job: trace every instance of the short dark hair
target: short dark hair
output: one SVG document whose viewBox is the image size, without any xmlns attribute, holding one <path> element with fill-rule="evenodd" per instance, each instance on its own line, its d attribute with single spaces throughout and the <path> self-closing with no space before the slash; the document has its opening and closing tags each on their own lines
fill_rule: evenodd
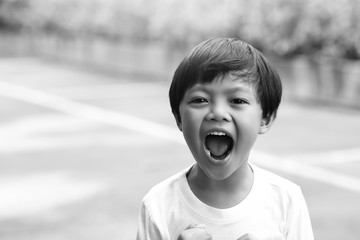
<svg viewBox="0 0 360 240">
<path fill-rule="evenodd" d="M 262 116 L 265 120 L 271 117 L 276 117 L 278 107 L 281 101 L 282 91 L 282 87 L 280 78 L 277 72 L 269 63 L 263 55 L 263 54 L 246 42 L 233 38 L 216 38 L 207 40 L 194 47 L 190 54 L 184 58 L 176 70 L 173 77 L 169 92 L 169 95 L 171 108 L 177 122 L 181 122 L 179 110 L 179 106 L 183 98 L 186 91 L 197 83 L 203 83 L 212 82 L 217 76 L 229 74 L 235 75 L 252 83 L 256 89 L 257 99 L 262 108 Z"/>
</svg>

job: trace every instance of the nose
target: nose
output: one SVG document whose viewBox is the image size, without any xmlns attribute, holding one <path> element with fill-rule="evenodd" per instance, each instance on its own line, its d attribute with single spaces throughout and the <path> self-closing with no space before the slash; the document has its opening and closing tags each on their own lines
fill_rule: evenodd
<svg viewBox="0 0 360 240">
<path fill-rule="evenodd" d="M 207 120 L 211 121 L 215 121 L 222 122 L 222 121 L 229 122 L 231 121 L 231 116 L 226 105 L 227 104 L 219 103 L 214 103 L 210 105 L 210 110 L 207 116 Z"/>
</svg>

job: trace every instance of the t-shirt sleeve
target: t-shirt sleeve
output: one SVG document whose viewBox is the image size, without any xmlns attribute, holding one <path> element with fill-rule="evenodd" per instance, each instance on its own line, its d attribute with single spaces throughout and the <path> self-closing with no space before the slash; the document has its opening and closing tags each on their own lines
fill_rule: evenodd
<svg viewBox="0 0 360 240">
<path fill-rule="evenodd" d="M 294 192 L 290 199 L 290 203 L 289 210 L 287 217 L 286 230 L 286 240 L 313 240 L 314 238 L 310 218 L 307 206 L 304 197 L 300 188 L 298 187 Z"/>
<path fill-rule="evenodd" d="M 140 213 L 139 217 L 138 222 L 137 240 L 161 240 L 162 238 L 159 230 L 153 221 L 151 215 L 150 215 L 145 203 L 143 202 L 140 209 Z"/>
</svg>

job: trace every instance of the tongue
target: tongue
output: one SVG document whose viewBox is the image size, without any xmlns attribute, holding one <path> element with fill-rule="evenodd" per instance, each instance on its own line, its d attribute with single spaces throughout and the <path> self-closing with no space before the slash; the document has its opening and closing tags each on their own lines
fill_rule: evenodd
<svg viewBox="0 0 360 240">
<path fill-rule="evenodd" d="M 220 136 L 208 135 L 206 139 L 206 144 L 212 155 L 217 156 L 215 157 L 220 157 L 226 153 L 230 147 L 231 145 L 231 138 L 230 138 L 226 136 Z"/>
</svg>

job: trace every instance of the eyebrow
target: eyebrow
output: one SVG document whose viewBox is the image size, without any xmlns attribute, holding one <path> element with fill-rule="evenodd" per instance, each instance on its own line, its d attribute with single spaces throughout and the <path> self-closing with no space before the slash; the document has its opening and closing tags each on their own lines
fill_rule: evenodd
<svg viewBox="0 0 360 240">
<path fill-rule="evenodd" d="M 237 86 L 235 87 L 224 90 L 228 93 L 243 92 L 247 92 L 252 91 L 251 87 L 248 88 L 246 87 Z M 208 91 L 208 88 L 205 86 L 201 84 L 196 84 L 198 85 L 194 85 L 190 90 L 191 91 Z"/>
</svg>

